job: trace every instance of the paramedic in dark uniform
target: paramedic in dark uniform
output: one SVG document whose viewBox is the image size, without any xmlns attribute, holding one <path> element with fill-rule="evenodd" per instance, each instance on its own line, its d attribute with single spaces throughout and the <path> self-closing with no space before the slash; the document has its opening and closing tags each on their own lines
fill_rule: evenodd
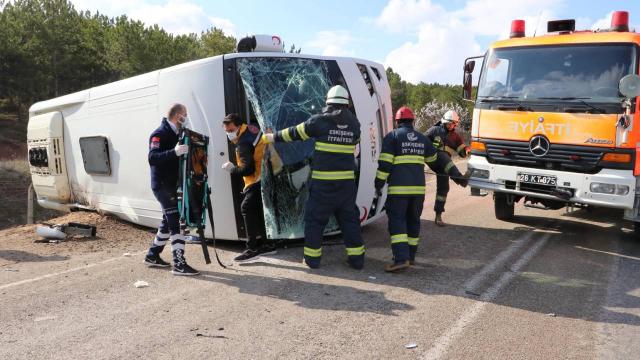
<svg viewBox="0 0 640 360">
<path fill-rule="evenodd" d="M 420 237 L 420 217 L 422 212 L 425 195 L 425 186 L 424 163 L 436 169 L 443 168 L 455 168 L 450 159 L 439 157 L 437 150 L 426 136 L 415 130 L 413 126 L 414 115 L 410 108 L 403 106 L 397 112 L 395 118 L 398 126 L 384 137 L 375 180 L 376 193 L 379 197 L 386 182 L 388 185 L 388 195 L 385 206 L 387 215 L 393 255 L 393 263 L 385 266 L 384 271 L 391 272 L 402 270 L 407 268 L 414 263 Z"/>
<path fill-rule="evenodd" d="M 470 148 L 465 144 L 461 137 L 457 134 L 455 130 L 459 122 L 459 115 L 453 110 L 448 110 L 441 119 L 424 133 L 432 142 L 439 152 L 440 156 L 451 158 L 456 152 L 462 158 L 467 157 L 470 152 Z M 439 226 L 446 226 L 442 219 L 442 214 L 445 210 L 445 205 L 449 189 L 449 177 L 451 176 L 452 180 L 459 185 L 466 184 L 466 176 L 459 173 L 441 173 L 437 175 L 437 185 L 436 198 L 434 206 L 435 216 L 435 223 Z"/>
<path fill-rule="evenodd" d="M 188 265 L 184 257 L 185 241 L 184 237 L 180 232 L 176 190 L 179 177 L 179 157 L 188 153 L 188 145 L 178 145 L 178 134 L 180 129 L 187 120 L 187 110 L 185 106 L 180 104 L 175 104 L 170 108 L 167 118 L 163 118 L 161 124 L 149 137 L 149 147 L 148 160 L 151 172 L 151 188 L 162 209 L 163 217 L 155 238 L 143 262 L 150 267 L 166 267 L 171 266 L 159 256 L 167 242 L 171 242 L 173 261 L 172 274 L 177 275 L 196 275 L 200 273 Z"/>
<path fill-rule="evenodd" d="M 258 127 L 254 125 L 243 124 L 238 114 L 233 113 L 226 116 L 223 121 L 223 126 L 229 140 L 236 148 L 236 165 L 228 161 L 222 165 L 222 169 L 236 176 L 242 176 L 244 181 L 243 198 L 241 205 L 241 212 L 244 220 L 248 238 L 246 250 L 234 259 L 237 262 L 245 262 L 257 260 L 259 255 L 276 254 L 276 249 L 273 240 L 267 239 L 264 218 L 261 188 L 261 173 L 262 163 L 265 147 L 265 143 L 262 138 L 262 133 Z"/>
<path fill-rule="evenodd" d="M 328 90 L 326 101 L 326 106 L 321 114 L 315 115 L 304 122 L 273 134 L 264 134 L 267 142 L 285 142 L 315 140 L 315 150 L 313 154 L 309 198 L 305 207 L 305 234 L 304 261 L 309 268 L 319 268 L 321 260 L 323 232 L 331 216 L 335 215 L 343 235 L 349 265 L 355 269 L 363 269 L 365 250 L 360 232 L 359 211 L 356 205 L 357 190 L 355 180 L 355 172 L 356 168 L 354 154 L 356 145 L 360 140 L 360 123 L 349 108 L 349 93 L 343 86 L 337 85 Z"/>
</svg>

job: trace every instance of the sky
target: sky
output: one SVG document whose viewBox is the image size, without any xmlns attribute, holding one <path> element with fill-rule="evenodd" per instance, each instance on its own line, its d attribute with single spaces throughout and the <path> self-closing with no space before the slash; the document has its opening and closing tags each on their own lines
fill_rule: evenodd
<svg viewBox="0 0 640 360">
<path fill-rule="evenodd" d="M 491 42 L 509 37 L 511 19 L 525 19 L 527 36 L 545 34 L 548 20 L 575 19 L 577 29 L 609 28 L 611 13 L 616 10 L 629 10 L 631 27 L 640 31 L 640 0 L 394 0 L 273 0 L 269 1 L 249 0 L 109 0 L 71 0 L 77 9 L 96 11 L 111 16 L 126 15 L 131 18 L 143 21 L 148 25 L 157 24 L 173 34 L 198 33 L 214 25 L 237 38 L 250 34 L 279 35 L 287 47 L 294 44 L 308 54 L 357 57 L 379 62 L 399 73 L 403 79 L 412 82 L 459 84 L 462 78 L 462 65 L 466 57 L 483 54 Z"/>
</svg>

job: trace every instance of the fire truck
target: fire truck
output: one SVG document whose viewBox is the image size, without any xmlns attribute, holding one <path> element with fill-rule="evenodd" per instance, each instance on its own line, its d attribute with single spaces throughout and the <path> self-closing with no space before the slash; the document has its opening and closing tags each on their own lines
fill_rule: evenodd
<svg viewBox="0 0 640 360">
<path fill-rule="evenodd" d="M 640 34 L 629 29 L 629 13 L 625 11 L 613 12 L 610 29 L 575 30 L 575 20 L 548 21 L 546 35 L 525 37 L 525 21 L 517 20 L 512 21 L 510 38 L 493 43 L 485 55 L 466 59 L 464 66 L 463 91 L 465 100 L 472 98 L 474 68 L 477 60 L 482 62 L 472 121 L 470 169 L 472 196 L 493 192 L 496 219 L 508 220 L 514 217 L 514 204 L 522 200 L 526 206 L 547 209 L 559 209 L 568 205 L 579 207 L 594 206 L 624 209 L 624 218 L 634 222 L 638 233 L 640 218 L 639 176 L 640 172 L 640 79 L 639 75 Z"/>
</svg>

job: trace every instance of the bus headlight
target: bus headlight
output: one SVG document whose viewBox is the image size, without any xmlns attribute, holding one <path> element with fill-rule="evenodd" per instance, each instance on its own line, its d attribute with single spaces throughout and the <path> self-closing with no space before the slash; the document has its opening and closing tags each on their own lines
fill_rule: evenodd
<svg viewBox="0 0 640 360">
<path fill-rule="evenodd" d="M 627 195 L 629 192 L 629 187 L 625 185 L 610 184 L 594 182 L 590 184 L 590 191 L 594 193 L 610 194 L 621 195 Z"/>
</svg>

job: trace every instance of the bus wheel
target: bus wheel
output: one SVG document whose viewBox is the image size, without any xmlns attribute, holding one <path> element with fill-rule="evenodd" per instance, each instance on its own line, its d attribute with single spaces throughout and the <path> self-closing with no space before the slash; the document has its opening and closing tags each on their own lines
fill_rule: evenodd
<svg viewBox="0 0 640 360">
<path fill-rule="evenodd" d="M 507 221 L 513 219 L 514 215 L 514 201 L 513 197 L 506 193 L 494 192 L 494 203 L 495 217 L 499 220 Z"/>
</svg>

